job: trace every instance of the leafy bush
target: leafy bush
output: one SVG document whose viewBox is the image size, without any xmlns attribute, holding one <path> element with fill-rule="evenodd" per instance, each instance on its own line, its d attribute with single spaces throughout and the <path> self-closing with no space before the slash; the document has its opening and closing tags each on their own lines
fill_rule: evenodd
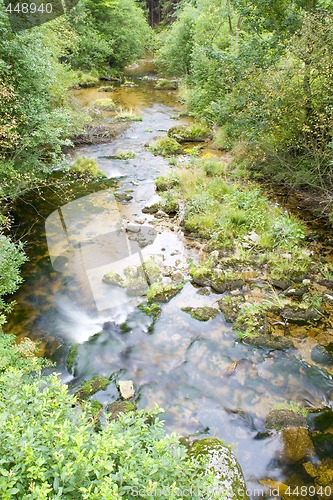
<svg viewBox="0 0 333 500">
<path fill-rule="evenodd" d="M 40 499 L 59 498 L 95 500 L 105 499 L 114 500 L 122 498 L 131 499 L 139 496 L 143 498 L 156 495 L 160 499 L 179 499 L 179 490 L 193 488 L 194 498 L 198 498 L 196 491 L 202 492 L 201 498 L 214 498 L 207 491 L 214 481 L 212 476 L 205 474 L 205 464 L 187 457 L 186 448 L 179 444 L 177 435 L 165 436 L 157 410 L 148 414 L 143 411 L 120 415 L 118 420 L 110 420 L 97 432 L 91 415 L 93 408 L 88 402 L 79 409 L 76 399 L 68 393 L 67 387 L 61 384 L 57 376 L 38 376 L 29 379 L 24 372 L 13 367 L 0 375 L 0 419 L 2 428 L 0 478 L 1 499 Z"/>
<path fill-rule="evenodd" d="M 26 255 L 23 253 L 22 244 L 16 245 L 8 238 L 0 234 L 0 325 L 6 321 L 3 312 L 8 312 L 11 308 L 10 304 L 6 303 L 3 298 L 5 295 L 14 293 L 17 290 L 18 286 L 22 281 L 20 274 L 20 267 L 27 259 Z"/>
</svg>

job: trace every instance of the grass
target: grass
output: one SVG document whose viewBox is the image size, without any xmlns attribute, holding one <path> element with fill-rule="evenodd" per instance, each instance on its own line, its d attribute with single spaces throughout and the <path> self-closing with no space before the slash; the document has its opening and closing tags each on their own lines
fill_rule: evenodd
<svg viewBox="0 0 333 500">
<path fill-rule="evenodd" d="M 117 153 L 116 155 L 109 156 L 113 159 L 124 160 L 130 160 L 136 158 L 136 153 L 132 151 L 126 151 L 124 152 Z"/>
<path fill-rule="evenodd" d="M 142 116 L 137 113 L 133 108 L 126 109 L 124 108 L 118 108 L 118 109 L 116 113 L 115 118 L 120 121 L 124 121 L 137 122 L 142 121 Z"/>
<path fill-rule="evenodd" d="M 180 142 L 199 142 L 204 141 L 210 137 L 210 131 L 208 127 L 204 125 L 198 123 L 194 123 L 187 126 L 177 126 L 173 127 L 168 130 L 168 136 Z"/>
</svg>

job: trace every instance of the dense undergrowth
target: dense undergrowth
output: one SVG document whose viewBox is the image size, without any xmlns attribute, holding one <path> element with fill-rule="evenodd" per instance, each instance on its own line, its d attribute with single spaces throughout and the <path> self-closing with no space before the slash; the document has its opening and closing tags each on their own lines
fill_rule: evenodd
<svg viewBox="0 0 333 500">
<path fill-rule="evenodd" d="M 332 3 L 327 1 L 315 1 L 307 2 L 302 0 L 279 2 L 272 0 L 265 2 L 234 0 L 223 1 L 200 0 L 183 2 L 176 21 L 170 28 L 161 34 L 161 44 L 157 59 L 160 70 L 166 74 L 181 77 L 180 89 L 187 108 L 195 116 L 206 121 L 215 131 L 215 145 L 221 149 L 232 150 L 237 163 L 249 167 L 253 176 L 263 179 L 271 179 L 299 189 L 307 189 L 315 196 L 320 195 L 323 201 L 315 207 L 318 213 L 331 214 L 333 149 L 332 120 L 332 52 L 333 42 Z"/>
</svg>

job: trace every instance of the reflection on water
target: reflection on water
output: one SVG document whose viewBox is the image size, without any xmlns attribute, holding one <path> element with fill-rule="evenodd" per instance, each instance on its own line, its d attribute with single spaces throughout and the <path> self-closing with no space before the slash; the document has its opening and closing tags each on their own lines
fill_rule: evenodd
<svg viewBox="0 0 333 500">
<path fill-rule="evenodd" d="M 43 194 L 45 201 L 30 194 L 31 198 L 17 204 L 18 233 L 27 234 L 27 249 L 30 259 L 24 270 L 25 283 L 16 295 L 17 304 L 6 328 L 21 337 L 28 335 L 43 342 L 47 352 L 57 361 L 57 370 L 73 390 L 84 379 L 99 374 L 109 377 L 133 379 L 139 408 L 150 408 L 157 404 L 165 408 L 166 429 L 186 434 L 200 433 L 222 438 L 228 443 L 236 443 L 235 451 L 250 485 L 265 477 L 287 483 L 291 473 L 301 473 L 302 465 L 289 468 L 277 458 L 281 443 L 277 434 L 265 435 L 265 417 L 279 403 L 294 401 L 316 408 L 329 405 L 333 387 L 331 378 L 327 373 L 300 360 L 295 349 L 287 352 L 262 350 L 241 344 L 221 313 L 206 323 L 198 322 L 180 309 L 185 306 L 215 306 L 220 295 L 199 296 L 196 289 L 188 282 L 180 294 L 163 306 L 161 316 L 150 334 L 151 319 L 137 308 L 139 297 L 129 297 L 124 290 L 102 283 L 101 278 L 106 271 L 122 272 L 128 264 L 139 263 L 149 255 L 163 256 L 163 265 L 186 269 L 188 258 L 196 258 L 180 234 L 170 229 L 154 235 L 142 248 L 123 231 L 128 219 L 143 228 L 153 229 L 151 216 L 141 214 L 142 206 L 155 200 L 154 178 L 169 168 L 166 161 L 149 153 L 144 144 L 174 124 L 175 108 L 162 103 L 163 93 L 151 90 L 151 84 L 140 84 L 140 88 L 119 90 L 117 96 L 124 95 L 124 105 L 131 99 L 142 109 L 143 121 L 134 123 L 112 143 L 87 146 L 79 150 L 80 154 L 96 158 L 103 171 L 110 177 L 117 178 L 117 183 L 84 188 L 78 183 L 71 198 L 47 189 Z M 65 366 L 69 345 L 80 343 L 74 377 L 70 377 Z M 109 404 L 119 396 L 116 387 L 112 382 L 106 391 L 97 394 L 96 399 Z M 132 150 L 137 154 L 135 159 L 125 161 L 106 159 L 120 150 Z M 115 198 L 115 191 L 130 189 L 133 196 L 131 203 L 118 203 Z M 76 91 L 83 103 L 95 98 L 96 89 Z M 126 328 L 119 328 L 125 322 Z"/>
</svg>

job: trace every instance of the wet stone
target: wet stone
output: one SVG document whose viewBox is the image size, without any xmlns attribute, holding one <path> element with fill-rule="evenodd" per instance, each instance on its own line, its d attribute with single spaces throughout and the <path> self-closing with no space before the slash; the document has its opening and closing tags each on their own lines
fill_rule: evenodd
<svg viewBox="0 0 333 500">
<path fill-rule="evenodd" d="M 282 455 L 285 460 L 292 463 L 295 463 L 300 461 L 307 457 L 311 457 L 314 453 L 314 446 L 310 436 L 309 432 L 306 428 L 302 427 L 299 428 L 293 427 L 283 429 L 282 433 L 283 447 Z"/>
<path fill-rule="evenodd" d="M 332 366 L 333 364 L 333 352 L 331 351 L 326 347 L 321 345 L 317 345 L 312 349 L 311 354 L 311 359 L 316 363 L 318 363 L 327 366 Z M 332 423 L 333 425 L 333 421 L 332 419 Z"/>
<path fill-rule="evenodd" d="M 209 288 L 203 287 L 204 288 L 199 288 L 196 293 L 199 295 L 205 296 L 209 296 L 211 293 Z"/>
<path fill-rule="evenodd" d="M 253 346 L 276 350 L 285 350 L 293 347 L 293 343 L 291 340 L 284 337 L 276 336 L 271 335 L 267 333 L 259 334 L 253 337 L 249 336 L 243 339 L 243 343 L 245 343 Z"/>
<path fill-rule="evenodd" d="M 291 410 L 285 409 L 273 409 L 268 415 L 266 419 L 266 429 L 272 429 L 279 430 L 291 427 L 297 427 L 295 428 L 303 427 L 307 427 L 306 419 L 302 414 L 296 413 Z"/>
<path fill-rule="evenodd" d="M 279 312 L 281 317 L 291 323 L 301 325 L 305 325 L 310 323 L 317 322 L 321 320 L 322 316 L 318 311 L 314 311 L 307 309 L 286 307 Z"/>
<path fill-rule="evenodd" d="M 276 288 L 283 290 L 285 290 L 292 286 L 292 282 L 290 281 L 285 280 L 281 279 L 271 279 L 271 284 Z"/>
<path fill-rule="evenodd" d="M 219 314 L 219 310 L 215 308 L 206 306 L 204 307 L 197 307 L 199 308 L 191 307 L 185 307 L 181 308 L 181 310 L 189 314 L 193 318 L 200 321 L 207 321 L 215 317 Z"/>
</svg>

